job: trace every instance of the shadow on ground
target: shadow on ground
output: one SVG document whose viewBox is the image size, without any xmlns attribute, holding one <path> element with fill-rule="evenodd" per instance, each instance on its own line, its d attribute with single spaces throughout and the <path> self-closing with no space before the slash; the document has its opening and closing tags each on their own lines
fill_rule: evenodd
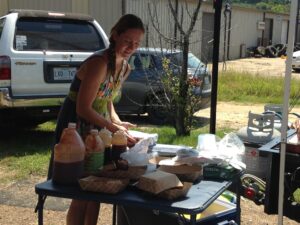
<svg viewBox="0 0 300 225">
<path fill-rule="evenodd" d="M 150 122 L 148 116 L 146 115 L 121 115 L 120 117 L 122 121 L 127 121 L 133 123 L 138 125 L 136 126 L 149 127 L 159 126 L 161 125 L 157 125 Z M 206 117 L 194 116 L 192 125 L 194 129 L 199 128 L 206 126 L 210 124 L 210 118 Z M 165 125 L 172 126 L 172 124 L 170 123 L 168 124 L 163 124 Z"/>
<path fill-rule="evenodd" d="M 45 178 L 39 177 L 28 177 L 27 179 L 21 180 L 16 181 L 11 183 L 4 186 L 0 185 L 0 204 L 14 206 L 30 208 L 35 208 L 37 203 L 38 197 L 35 193 L 35 189 L 34 188 L 36 184 L 41 182 L 45 180 Z M 60 211 L 65 211 L 69 206 L 70 200 L 61 198 L 47 197 L 45 204 L 45 209 L 55 210 Z"/>
</svg>

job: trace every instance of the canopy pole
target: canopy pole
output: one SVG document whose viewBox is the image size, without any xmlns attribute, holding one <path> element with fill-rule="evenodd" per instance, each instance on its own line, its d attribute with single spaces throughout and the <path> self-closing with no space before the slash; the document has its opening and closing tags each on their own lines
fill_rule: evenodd
<svg viewBox="0 0 300 225">
<path fill-rule="evenodd" d="M 292 0 L 290 10 L 290 22 L 288 38 L 287 57 L 286 64 L 285 77 L 284 88 L 283 107 L 283 111 L 281 131 L 281 137 L 280 160 L 280 164 L 279 183 L 278 206 L 278 225 L 283 225 L 283 216 L 284 194 L 284 180 L 286 152 L 287 133 L 288 123 L 288 112 L 289 106 L 290 88 L 291 78 L 292 60 L 292 56 L 294 45 L 294 40 L 296 23 L 297 7 L 297 0 Z"/>
<path fill-rule="evenodd" d="M 211 98 L 210 119 L 210 132 L 211 134 L 215 134 L 216 130 L 216 113 L 217 99 L 218 79 L 218 71 L 219 55 L 220 35 L 221 14 L 222 4 L 222 0 L 214 0 L 214 6 L 215 10 L 214 19 L 214 30 L 213 49 L 213 53 L 212 74 L 212 85 Z"/>
</svg>

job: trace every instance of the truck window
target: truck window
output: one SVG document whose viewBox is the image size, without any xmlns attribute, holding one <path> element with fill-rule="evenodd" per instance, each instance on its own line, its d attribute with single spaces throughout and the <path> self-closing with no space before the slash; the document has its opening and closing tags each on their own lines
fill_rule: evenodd
<svg viewBox="0 0 300 225">
<path fill-rule="evenodd" d="M 30 18 L 22 17 L 17 22 L 14 43 L 14 47 L 16 50 L 23 51 L 48 50 L 53 51 L 70 51 L 91 52 L 105 48 L 103 40 L 92 23 L 85 21 L 62 19 L 36 18 Z"/>
<path fill-rule="evenodd" d="M 4 26 L 5 22 L 5 18 L 1 18 L 3 19 L 0 19 L 0 38 L 1 40 L 2 33 Z"/>
</svg>

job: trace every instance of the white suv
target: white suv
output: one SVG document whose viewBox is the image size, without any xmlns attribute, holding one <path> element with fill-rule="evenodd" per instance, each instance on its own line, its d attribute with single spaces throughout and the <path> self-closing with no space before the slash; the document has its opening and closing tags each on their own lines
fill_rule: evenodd
<svg viewBox="0 0 300 225">
<path fill-rule="evenodd" d="M 81 62 L 97 50 L 108 47 L 108 39 L 105 33 L 99 24 L 91 17 L 87 15 L 68 13 L 53 12 L 37 10 L 11 10 L 8 14 L 0 18 L 0 120 L 0 124 L 6 121 L 29 121 L 38 123 L 56 117 L 59 108 L 63 97 L 67 94 L 70 83 L 75 73 Z"/>
</svg>

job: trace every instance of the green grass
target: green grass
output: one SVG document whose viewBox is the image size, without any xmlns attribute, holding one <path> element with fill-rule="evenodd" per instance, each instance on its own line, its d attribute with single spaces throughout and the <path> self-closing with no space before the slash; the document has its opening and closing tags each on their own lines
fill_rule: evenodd
<svg viewBox="0 0 300 225">
<path fill-rule="evenodd" d="M 176 136 L 176 133 L 174 128 L 167 126 L 160 126 L 162 127 L 149 128 L 135 129 L 137 130 L 148 133 L 157 133 L 159 138 L 158 139 L 158 143 L 164 144 L 185 145 L 189 146 L 196 147 L 198 139 L 198 135 L 200 134 L 209 133 L 209 127 L 207 126 L 196 129 L 193 129 L 190 136 L 180 137 Z M 230 132 L 232 130 L 226 129 L 222 130 L 218 130 L 216 135 L 222 138 L 225 134 Z"/>
<path fill-rule="evenodd" d="M 29 175 L 40 175 L 44 176 L 47 172 L 51 149 L 53 148 L 54 138 L 54 129 L 55 125 L 54 121 L 40 125 L 37 129 L 33 130 L 28 130 L 16 129 L 8 130 L 1 136 L 0 141 L 0 162 L 1 168 L 5 174 L 0 179 L 2 181 L 13 178 L 14 179 L 20 179 L 24 178 Z"/>
<path fill-rule="evenodd" d="M 233 101 L 247 103 L 263 103 L 282 104 L 284 91 L 284 77 L 274 77 L 258 75 L 255 75 L 247 73 L 243 73 L 232 71 L 228 71 L 219 74 L 218 87 L 218 101 Z M 300 79 L 291 79 L 291 100 L 294 100 L 300 96 Z"/>
</svg>

